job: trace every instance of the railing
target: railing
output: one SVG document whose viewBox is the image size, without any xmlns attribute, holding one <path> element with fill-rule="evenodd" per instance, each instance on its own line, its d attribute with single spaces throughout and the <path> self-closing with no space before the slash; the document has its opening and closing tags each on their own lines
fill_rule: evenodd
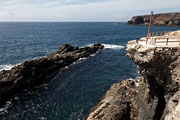
<svg viewBox="0 0 180 120">
<path fill-rule="evenodd" d="M 169 35 L 171 31 L 166 32 L 164 31 L 162 32 L 154 32 L 150 33 L 149 37 L 157 36 L 161 37 L 159 36 L 169 36 Z"/>
<path fill-rule="evenodd" d="M 156 45 L 158 43 L 165 43 L 167 47 L 168 45 L 168 43 L 177 43 L 178 42 L 180 46 L 180 40 L 178 40 L 174 38 L 170 38 L 166 37 L 167 38 L 163 38 L 159 37 L 161 38 L 153 38 L 154 40 L 154 44 L 152 45 Z"/>
<path fill-rule="evenodd" d="M 149 39 L 153 38 L 154 36 L 159 37 L 163 36 L 167 34 L 169 35 L 169 32 L 151 32 L 153 33 L 149 33 L 149 35 L 147 35 L 146 41 L 146 45 L 148 43 Z"/>
<path fill-rule="evenodd" d="M 168 46 L 168 43 L 174 43 L 172 42 L 177 43 L 178 41 L 179 44 L 177 45 L 180 45 L 180 36 L 179 38 L 176 36 L 169 36 L 170 34 L 170 32 L 154 32 L 149 35 L 151 37 L 147 37 L 146 40 L 146 45 L 150 38 L 150 43 L 153 45 L 157 45 L 157 43 L 165 43 L 166 46 Z"/>
</svg>

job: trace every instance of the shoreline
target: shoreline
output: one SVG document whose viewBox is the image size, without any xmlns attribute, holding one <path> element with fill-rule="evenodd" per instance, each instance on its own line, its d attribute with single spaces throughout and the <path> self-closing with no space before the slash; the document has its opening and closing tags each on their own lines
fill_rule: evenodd
<svg viewBox="0 0 180 120">
<path fill-rule="evenodd" d="M 159 26 L 167 26 L 176 27 L 180 27 L 180 20 L 179 22 L 180 16 L 179 18 L 180 12 L 175 12 L 173 13 L 167 13 L 153 14 L 152 17 L 152 25 Z M 148 25 L 150 20 L 150 15 L 140 15 L 138 16 L 133 16 L 130 21 L 126 22 L 129 24 L 134 25 Z"/>
</svg>

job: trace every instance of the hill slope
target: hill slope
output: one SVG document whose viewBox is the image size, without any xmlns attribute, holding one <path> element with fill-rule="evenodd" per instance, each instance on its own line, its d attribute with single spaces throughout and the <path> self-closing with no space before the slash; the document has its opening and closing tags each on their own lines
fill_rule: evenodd
<svg viewBox="0 0 180 120">
<path fill-rule="evenodd" d="M 154 14 L 152 18 L 152 23 L 153 25 L 166 26 L 180 26 L 180 12 L 177 12 L 173 13 L 168 13 L 158 14 Z M 130 21 L 128 21 L 128 24 L 137 25 L 148 25 L 150 17 L 150 15 L 145 15 L 141 16 L 136 16 L 132 17 Z"/>
</svg>

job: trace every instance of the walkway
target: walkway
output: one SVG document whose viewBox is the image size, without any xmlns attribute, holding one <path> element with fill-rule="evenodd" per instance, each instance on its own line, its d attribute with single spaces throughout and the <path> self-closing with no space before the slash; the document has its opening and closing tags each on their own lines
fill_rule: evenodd
<svg viewBox="0 0 180 120">
<path fill-rule="evenodd" d="M 153 35 L 151 35 L 147 40 L 145 37 L 140 39 L 138 42 L 140 43 L 138 44 L 140 44 L 153 47 L 180 47 L 180 30 L 179 30 L 177 31 L 176 31 L 165 33 L 162 35 L 157 34 Z M 147 41 L 147 45 L 146 43 Z"/>
</svg>

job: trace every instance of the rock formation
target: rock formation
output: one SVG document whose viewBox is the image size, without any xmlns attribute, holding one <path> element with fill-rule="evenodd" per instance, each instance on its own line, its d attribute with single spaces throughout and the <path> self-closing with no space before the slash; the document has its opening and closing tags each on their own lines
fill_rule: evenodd
<svg viewBox="0 0 180 120">
<path fill-rule="evenodd" d="M 69 65 L 74 62 L 83 57 L 87 57 L 91 54 L 93 54 L 102 49 L 103 49 L 104 46 L 100 44 L 96 44 L 86 47 L 81 48 L 68 45 L 69 44 L 65 44 L 61 47 L 60 47 L 58 51 L 48 55 L 46 57 L 34 59 L 35 60 L 30 60 L 26 61 L 19 65 L 14 67 L 10 70 L 6 70 L 0 71 L 0 104 L 1 104 L 14 95 L 24 89 L 30 89 L 35 87 L 43 83 L 46 76 L 64 67 Z"/>
<path fill-rule="evenodd" d="M 139 88 L 135 85 L 138 84 L 138 80 L 126 80 L 119 83 L 115 84 L 111 86 L 110 91 L 109 89 L 104 97 L 96 107 L 94 108 L 92 113 L 88 116 L 87 120 L 130 120 L 130 111 L 133 111 L 131 107 L 131 98 L 133 98 L 135 94 L 136 95 L 138 89 Z"/>
<path fill-rule="evenodd" d="M 170 13 L 158 14 L 154 14 L 152 18 L 152 25 L 165 26 L 180 26 L 180 13 L 178 12 L 174 13 Z M 142 16 L 136 16 L 132 17 L 132 18 L 129 22 L 128 20 L 128 24 L 137 25 L 148 25 L 150 20 L 150 15 L 144 15 Z"/>
<path fill-rule="evenodd" d="M 137 40 L 128 42 L 127 47 L 127 56 L 134 61 L 142 77 L 140 80 L 125 80 L 112 86 L 105 96 L 100 102 L 97 106 L 90 114 L 86 120 L 180 120 L 180 90 L 179 92 L 180 85 L 180 47 L 149 47 L 139 44 Z"/>
</svg>

